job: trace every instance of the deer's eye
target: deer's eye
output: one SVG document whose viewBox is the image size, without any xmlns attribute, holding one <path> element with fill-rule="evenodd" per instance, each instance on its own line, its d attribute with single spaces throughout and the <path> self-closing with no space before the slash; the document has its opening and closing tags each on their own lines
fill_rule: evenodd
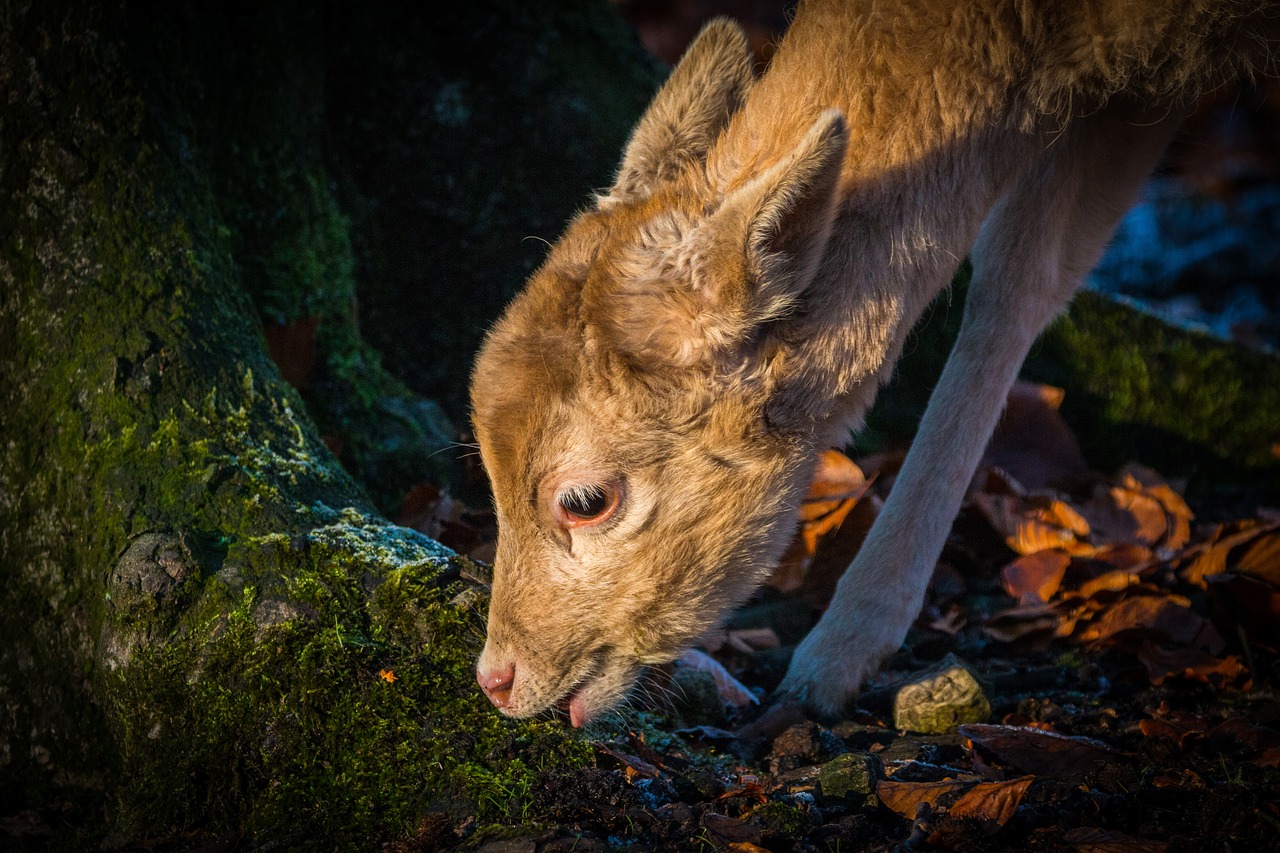
<svg viewBox="0 0 1280 853">
<path fill-rule="evenodd" d="M 558 494 L 556 500 L 556 512 L 559 522 L 567 527 L 582 527 L 601 523 L 611 517 L 617 509 L 621 499 L 621 488 L 611 484 L 575 484 L 563 488 Z"/>
</svg>

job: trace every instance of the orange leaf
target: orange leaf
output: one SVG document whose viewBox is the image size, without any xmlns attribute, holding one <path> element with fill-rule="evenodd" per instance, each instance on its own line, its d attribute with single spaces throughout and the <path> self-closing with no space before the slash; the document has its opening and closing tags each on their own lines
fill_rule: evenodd
<svg viewBox="0 0 1280 853">
<path fill-rule="evenodd" d="M 963 789 L 972 783 L 963 781 L 953 780 L 934 782 L 896 782 L 889 780 L 879 781 L 876 787 L 876 794 L 884 805 L 907 819 L 914 819 L 918 806 L 922 802 L 934 807 L 942 796 Z"/>
<path fill-rule="evenodd" d="M 393 683 L 398 679 L 393 670 L 384 669 L 379 671 L 379 677 L 387 683 Z"/>
<path fill-rule="evenodd" d="M 1004 590 L 1021 604 L 1048 601 L 1056 592 L 1071 561 L 1071 556 L 1059 550 L 1045 550 L 1022 556 L 1003 567 L 1001 574 Z"/>
<path fill-rule="evenodd" d="M 1060 549 L 1070 554 L 1087 555 L 1094 549 L 1078 538 L 1089 534 L 1088 523 L 1064 502 L 1057 500 L 1046 501 L 1009 495 L 981 493 L 974 496 L 974 501 L 992 526 L 1004 539 L 1011 550 L 1023 555 L 1050 549 Z"/>
<path fill-rule="evenodd" d="M 1189 601 L 1178 596 L 1137 595 L 1122 599 L 1109 606 L 1097 617 L 1077 633 L 1077 639 L 1083 642 L 1103 643 L 1113 640 L 1125 632 L 1137 632 L 1148 638 L 1162 639 L 1180 645 L 1199 645 L 1205 642 L 1216 647 L 1221 641 L 1208 622 L 1190 608 Z"/>
<path fill-rule="evenodd" d="M 1280 586 L 1280 534 L 1271 534 L 1260 537 L 1250 544 L 1235 565 L 1234 570 L 1271 583 Z"/>
<path fill-rule="evenodd" d="M 1152 547 L 1160 543 L 1168 531 L 1168 522 L 1165 510 L 1159 501 L 1142 490 L 1140 484 L 1130 480 L 1135 488 L 1098 486 L 1091 500 L 1082 508 L 1100 542 L 1127 542 Z"/>
<path fill-rule="evenodd" d="M 952 818 L 963 818 L 976 820 L 982 825 L 984 834 L 993 834 L 1012 818 L 1034 778 L 1029 775 L 1017 779 L 1006 781 L 979 783 L 963 793 L 948 809 L 948 816 Z"/>
<path fill-rule="evenodd" d="M 1198 681 L 1218 687 L 1233 683 L 1249 671 L 1235 656 L 1219 658 L 1197 649 L 1187 648 L 1168 649 L 1150 642 L 1144 642 L 1138 654 L 1139 660 L 1146 666 L 1151 684 L 1158 686 L 1170 678 L 1181 677 Z"/>
<path fill-rule="evenodd" d="M 782 592 L 793 592 L 802 586 L 808 569 L 818 551 L 821 540 L 838 530 L 850 512 L 869 488 L 870 484 L 856 463 L 839 451 L 828 449 L 820 453 L 809 489 L 799 508 L 799 528 L 769 581 L 769 585 Z"/>
</svg>

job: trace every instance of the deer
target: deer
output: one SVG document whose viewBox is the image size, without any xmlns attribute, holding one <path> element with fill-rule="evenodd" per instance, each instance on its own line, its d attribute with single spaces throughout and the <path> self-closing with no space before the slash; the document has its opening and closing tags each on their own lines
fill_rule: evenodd
<svg viewBox="0 0 1280 853">
<path fill-rule="evenodd" d="M 473 430 L 491 487 L 498 528 L 485 642 L 475 670 L 479 687 L 499 711 L 516 719 L 558 709 L 578 728 L 625 699 L 647 668 L 672 661 L 749 596 L 769 575 L 796 530 L 796 514 L 821 451 L 847 445 L 892 372 L 912 326 L 967 260 L 972 270 L 961 328 L 887 501 L 820 618 L 796 649 L 775 695 L 824 716 L 838 716 L 903 639 L 919 613 L 937 558 L 1025 356 L 1043 328 L 1068 305 L 1199 95 L 1244 76 L 1274 73 L 1276 4 L 1223 0 L 802 0 L 765 70 L 757 76 L 742 28 L 725 17 L 704 24 L 634 127 L 611 186 L 594 194 L 485 335 L 469 384 Z"/>
</svg>

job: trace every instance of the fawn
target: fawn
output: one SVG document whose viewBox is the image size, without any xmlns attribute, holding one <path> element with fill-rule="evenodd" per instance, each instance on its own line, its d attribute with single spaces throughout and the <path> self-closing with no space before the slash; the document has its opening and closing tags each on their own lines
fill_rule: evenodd
<svg viewBox="0 0 1280 853">
<path fill-rule="evenodd" d="M 645 666 L 670 661 L 766 578 L 795 530 L 797 508 L 820 450 L 845 444 L 887 379 L 915 321 L 968 255 L 973 272 L 961 332 L 885 506 L 819 622 L 796 650 L 779 692 L 822 714 L 837 714 L 881 660 L 899 647 L 920 608 L 937 557 L 1022 362 L 1038 333 L 1067 304 L 1198 94 L 1242 74 L 1271 72 L 1277 9 L 1262 2 L 1191 0 L 804 0 L 765 73 L 756 80 L 743 33 L 724 18 L 704 26 L 632 132 L 614 184 L 574 220 L 486 338 L 472 374 L 472 420 L 500 522 L 486 642 L 476 673 L 485 694 L 506 714 L 521 718 L 559 705 L 577 727 L 622 699 Z"/>
</svg>

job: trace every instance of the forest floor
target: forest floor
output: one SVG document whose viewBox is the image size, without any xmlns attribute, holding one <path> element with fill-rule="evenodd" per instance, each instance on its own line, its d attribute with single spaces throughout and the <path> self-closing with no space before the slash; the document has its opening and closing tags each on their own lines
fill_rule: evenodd
<svg viewBox="0 0 1280 853">
<path fill-rule="evenodd" d="M 712 851 L 1015 850 L 1127 853 L 1280 850 L 1280 508 L 1187 504 L 1183 485 L 1135 464 L 1107 474 L 1092 470 L 1058 410 L 1060 390 L 1020 383 L 956 521 L 920 614 L 903 648 L 866 687 L 844 719 L 819 721 L 769 701 L 795 645 L 816 620 L 888 493 L 902 453 L 852 459 L 833 451 L 822 460 L 792 548 L 772 581 L 693 654 L 662 673 L 632 707 L 584 730 L 597 751 L 597 769 L 584 775 L 547 775 L 530 808 L 542 824 L 495 834 L 466 825 L 452 828 L 458 847 L 500 853 L 618 850 Z M 1196 118 L 1201 141 L 1177 149 L 1164 170 L 1229 212 L 1249 208 L 1233 200 L 1280 175 L 1274 154 L 1280 99 L 1269 89 L 1248 110 L 1232 95 L 1208 102 Z M 1167 273 L 1168 291 L 1141 293 L 1102 287 L 1148 310 L 1250 345 L 1275 350 L 1280 291 L 1270 286 L 1238 316 L 1228 311 L 1224 280 L 1269 278 L 1202 260 Z M 618 0 L 653 52 L 672 63 L 708 14 L 728 13 L 743 21 L 762 64 L 785 21 L 784 4 L 762 0 Z M 408 503 L 401 519 L 482 560 L 492 557 L 493 519 L 425 488 Z M 1231 226 L 1246 244 L 1275 228 L 1265 217 L 1250 215 L 1262 233 Z M 1225 223 L 1198 216 L 1184 243 Z"/>
<path fill-rule="evenodd" d="M 900 653 L 887 662 L 843 719 L 818 721 L 769 701 L 794 646 L 819 613 L 890 489 L 901 453 L 852 460 L 834 450 L 823 456 L 791 550 L 770 583 L 693 654 L 654 677 L 654 686 L 624 711 L 584 730 L 598 752 L 597 770 L 584 775 L 546 776 L 530 807 L 543 823 L 501 839 L 455 827 L 461 846 L 493 853 L 611 849 L 772 851 L 917 849 L 1087 851 L 1280 850 L 1280 511 L 1262 507 L 1246 517 L 1230 518 L 1184 502 L 1180 484 L 1134 464 L 1108 476 L 1090 470 L 1058 410 L 1057 389 L 1026 383 L 1017 386 L 932 579 L 927 603 Z M 491 554 L 494 531 L 488 514 L 421 493 L 402 519 L 483 560 Z"/>
</svg>

